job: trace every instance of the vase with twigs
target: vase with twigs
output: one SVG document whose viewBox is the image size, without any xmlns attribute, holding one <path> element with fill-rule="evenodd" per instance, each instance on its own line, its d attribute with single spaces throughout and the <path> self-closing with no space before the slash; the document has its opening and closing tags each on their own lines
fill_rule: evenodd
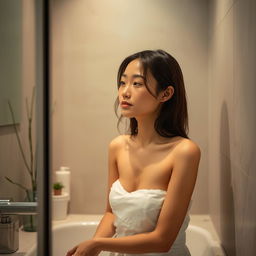
<svg viewBox="0 0 256 256">
<path fill-rule="evenodd" d="M 8 104 L 11 115 L 12 121 L 18 144 L 20 150 L 27 174 L 29 175 L 30 181 L 30 186 L 28 187 L 21 184 L 15 181 L 9 177 L 5 176 L 5 179 L 9 182 L 17 186 L 26 192 L 26 201 L 34 202 L 37 201 L 37 183 L 36 185 L 37 172 L 36 150 L 34 150 L 33 139 L 33 114 L 34 108 L 35 90 L 34 86 L 32 94 L 30 105 L 26 97 L 26 110 L 28 125 L 28 154 L 29 156 L 26 155 L 24 148 L 25 147 L 22 143 L 18 130 L 14 112 L 13 108 L 10 101 L 8 101 Z M 23 217 L 23 231 L 36 231 L 37 222 L 36 215 L 28 215 Z"/>
</svg>

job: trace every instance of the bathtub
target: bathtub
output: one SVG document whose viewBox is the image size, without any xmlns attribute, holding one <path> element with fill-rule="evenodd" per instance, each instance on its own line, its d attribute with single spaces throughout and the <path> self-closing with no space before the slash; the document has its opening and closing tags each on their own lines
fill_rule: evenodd
<svg viewBox="0 0 256 256">
<path fill-rule="evenodd" d="M 97 221 L 73 221 L 75 222 L 63 223 L 59 224 L 53 227 L 53 256 L 63 256 L 70 249 L 75 245 L 86 239 L 90 239 L 94 233 L 99 222 Z M 211 234 L 206 230 L 200 227 L 192 225 L 189 225 L 186 232 L 187 240 L 187 245 L 190 251 L 192 256 L 225 256 L 225 255 L 221 247 L 218 243 L 212 239 Z M 36 256 L 36 247 L 33 247 L 25 256 Z M 101 252 L 100 256 L 106 256 L 110 253 L 105 252 Z"/>
</svg>

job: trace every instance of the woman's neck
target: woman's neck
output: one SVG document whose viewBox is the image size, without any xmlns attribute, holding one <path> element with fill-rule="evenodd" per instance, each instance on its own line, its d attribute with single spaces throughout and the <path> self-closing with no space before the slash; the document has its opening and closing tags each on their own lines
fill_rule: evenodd
<svg viewBox="0 0 256 256">
<path fill-rule="evenodd" d="M 156 131 L 154 127 L 155 119 L 155 117 L 151 117 L 147 116 L 147 117 L 136 118 L 138 126 L 137 125 L 138 132 L 135 138 L 136 141 L 139 147 L 145 147 L 151 144 L 153 144 L 158 143 L 161 138 L 162 138 Z"/>
</svg>

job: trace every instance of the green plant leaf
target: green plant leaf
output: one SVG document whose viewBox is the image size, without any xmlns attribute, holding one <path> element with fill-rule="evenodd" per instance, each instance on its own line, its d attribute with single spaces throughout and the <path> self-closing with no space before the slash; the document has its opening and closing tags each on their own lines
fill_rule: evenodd
<svg viewBox="0 0 256 256">
<path fill-rule="evenodd" d="M 64 186 L 62 183 L 58 182 L 57 182 L 53 184 L 53 189 L 58 190 L 63 188 Z"/>
</svg>

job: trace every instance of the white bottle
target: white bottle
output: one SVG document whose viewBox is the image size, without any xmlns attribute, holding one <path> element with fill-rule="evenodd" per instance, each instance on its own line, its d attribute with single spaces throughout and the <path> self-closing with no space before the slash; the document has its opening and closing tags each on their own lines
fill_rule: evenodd
<svg viewBox="0 0 256 256">
<path fill-rule="evenodd" d="M 63 192 L 68 194 L 69 196 L 69 200 L 70 198 L 70 168 L 68 167 L 60 167 L 60 170 L 57 170 L 56 173 L 56 182 L 60 182 L 64 185 L 63 190 Z"/>
</svg>

